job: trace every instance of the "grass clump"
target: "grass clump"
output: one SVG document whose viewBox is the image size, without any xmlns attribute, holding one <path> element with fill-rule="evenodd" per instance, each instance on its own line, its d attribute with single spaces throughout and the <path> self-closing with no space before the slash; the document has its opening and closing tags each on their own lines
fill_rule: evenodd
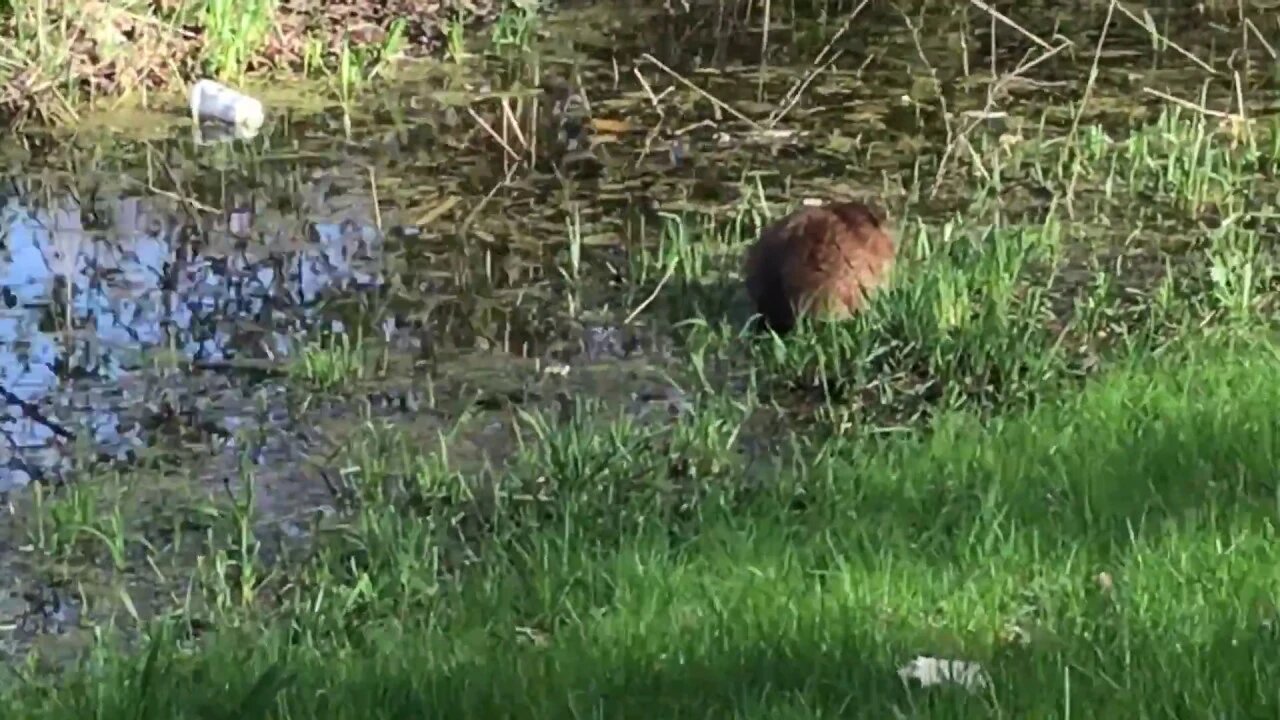
<svg viewBox="0 0 1280 720">
<path fill-rule="evenodd" d="M 291 378 L 303 385 L 321 392 L 329 392 L 352 386 L 367 378 L 385 370 L 385 357 L 379 358 L 374 350 L 364 340 L 362 332 L 358 329 L 354 335 L 346 333 L 324 333 L 316 340 L 300 345 L 297 358 L 289 364 L 288 371 Z"/>
</svg>

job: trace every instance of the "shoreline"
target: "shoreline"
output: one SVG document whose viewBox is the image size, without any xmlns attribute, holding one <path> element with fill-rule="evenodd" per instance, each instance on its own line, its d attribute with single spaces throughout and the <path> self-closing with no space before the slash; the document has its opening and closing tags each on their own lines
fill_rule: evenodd
<svg viewBox="0 0 1280 720">
<path fill-rule="evenodd" d="M 232 13 L 221 0 L 127 0 L 115 3 L 86 0 L 64 4 L 35 0 L 0 16 L 0 48 L 0 123 L 12 130 L 28 126 L 51 129 L 77 124 L 85 117 L 113 107 L 149 110 L 165 108 L 199 79 L 211 79 L 245 90 L 283 80 L 335 83 L 348 93 L 380 80 L 405 61 L 439 59 L 461 50 L 480 28 L 488 27 L 505 12 L 536 12 L 540 9 L 506 0 L 391 0 L 386 3 L 361 0 L 324 4 L 308 0 L 253 0 L 238 4 Z"/>
</svg>

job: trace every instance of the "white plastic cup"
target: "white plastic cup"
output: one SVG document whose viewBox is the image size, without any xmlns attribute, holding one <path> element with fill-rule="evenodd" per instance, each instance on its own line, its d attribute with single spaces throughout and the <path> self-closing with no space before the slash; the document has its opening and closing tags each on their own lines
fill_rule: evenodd
<svg viewBox="0 0 1280 720">
<path fill-rule="evenodd" d="M 192 86 L 190 93 L 190 107 L 193 118 L 197 120 L 217 120 L 243 129 L 251 133 L 256 132 L 264 123 L 264 111 L 261 102 L 213 80 L 204 79 Z"/>
</svg>

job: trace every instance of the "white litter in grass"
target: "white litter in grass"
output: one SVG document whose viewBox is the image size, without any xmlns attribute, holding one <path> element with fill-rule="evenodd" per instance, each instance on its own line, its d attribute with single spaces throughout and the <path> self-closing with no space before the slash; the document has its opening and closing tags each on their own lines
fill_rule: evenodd
<svg viewBox="0 0 1280 720">
<path fill-rule="evenodd" d="M 978 663 L 921 656 L 917 657 L 896 671 L 904 681 L 917 680 L 925 687 L 951 683 L 958 684 L 971 691 L 988 689 L 991 683 L 989 675 Z"/>
<path fill-rule="evenodd" d="M 261 102 L 225 85 L 212 80 L 204 79 L 194 84 L 190 91 L 190 109 L 193 117 L 198 121 L 207 121 L 214 120 L 233 126 L 251 136 L 264 124 L 264 111 Z"/>
</svg>

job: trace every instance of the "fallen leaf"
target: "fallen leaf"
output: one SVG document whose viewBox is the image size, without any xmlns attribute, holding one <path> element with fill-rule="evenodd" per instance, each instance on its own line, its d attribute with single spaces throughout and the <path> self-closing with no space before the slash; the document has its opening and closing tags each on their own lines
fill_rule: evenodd
<svg viewBox="0 0 1280 720">
<path fill-rule="evenodd" d="M 625 134 L 633 131 L 633 126 L 628 122 L 624 120 L 617 120 L 605 118 L 592 118 L 590 124 L 593 130 L 598 133 Z"/>
</svg>

